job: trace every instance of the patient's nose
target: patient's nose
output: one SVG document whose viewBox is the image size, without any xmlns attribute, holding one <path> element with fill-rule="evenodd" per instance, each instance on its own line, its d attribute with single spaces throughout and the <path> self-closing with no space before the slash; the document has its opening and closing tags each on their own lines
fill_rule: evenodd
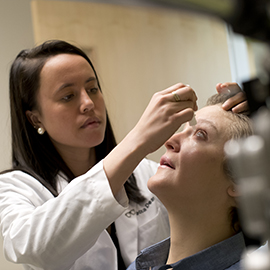
<svg viewBox="0 0 270 270">
<path fill-rule="evenodd" d="M 178 134 L 173 135 L 165 144 L 165 148 L 166 146 L 167 150 L 171 150 L 175 152 L 178 152 L 180 149 L 180 142 L 179 138 L 180 139 Z"/>
</svg>

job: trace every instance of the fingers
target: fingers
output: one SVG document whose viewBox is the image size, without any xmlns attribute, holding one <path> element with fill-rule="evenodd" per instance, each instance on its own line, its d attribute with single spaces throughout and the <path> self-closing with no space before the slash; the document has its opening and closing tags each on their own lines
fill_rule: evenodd
<svg viewBox="0 0 270 270">
<path fill-rule="evenodd" d="M 235 95 L 227 100 L 222 106 L 223 109 L 226 110 L 231 110 L 229 109 L 234 108 L 233 111 L 236 112 L 236 111 L 238 112 L 240 108 L 242 111 L 248 111 L 248 105 L 246 100 L 246 96 L 244 92 L 240 92 Z M 239 108 L 236 108 L 237 107 Z"/>
<path fill-rule="evenodd" d="M 169 100 L 173 102 L 179 104 L 174 104 L 176 108 L 177 106 L 182 108 L 181 109 L 181 110 L 186 108 L 189 107 L 193 109 L 193 110 L 197 110 L 198 108 L 196 101 L 197 101 L 197 96 L 194 90 L 188 85 L 182 84 L 183 83 L 178 83 L 160 92 L 161 94 Z"/>
<path fill-rule="evenodd" d="M 242 91 L 240 87 L 237 83 L 233 82 L 229 82 L 225 83 L 219 83 L 216 85 L 216 89 L 219 94 L 224 93 L 231 93 L 235 94 Z"/>
<path fill-rule="evenodd" d="M 227 100 L 222 106 L 223 110 L 228 110 L 233 109 L 231 110 L 235 113 L 248 113 L 249 109 L 248 104 L 245 93 L 242 90 L 237 83 L 232 82 L 229 82 L 225 83 L 219 83 L 216 85 L 216 89 L 219 94 L 226 93 L 230 93 L 235 94 L 235 95 Z"/>
<path fill-rule="evenodd" d="M 164 90 L 160 91 L 160 93 L 165 94 L 167 94 L 182 88 L 189 86 L 190 85 L 187 85 L 182 83 L 178 83 L 169 87 Z"/>
<path fill-rule="evenodd" d="M 238 113 L 249 114 L 249 108 L 248 103 L 249 102 L 245 101 L 232 108 L 232 110 L 234 113 Z"/>
<path fill-rule="evenodd" d="M 219 94 L 221 93 L 221 90 L 222 86 L 221 88 L 222 83 L 218 83 L 216 86 L 216 89 Z"/>
<path fill-rule="evenodd" d="M 174 111 L 179 112 L 186 109 L 190 108 L 192 111 L 196 111 L 198 110 L 198 106 L 197 106 L 196 102 L 189 100 L 183 100 L 176 102 L 174 101 L 172 105 L 171 106 L 171 107 Z"/>
<path fill-rule="evenodd" d="M 194 112 L 191 108 L 187 108 L 185 109 L 184 109 L 178 112 L 176 116 L 177 120 L 176 121 L 178 120 L 180 123 L 181 124 L 182 124 L 189 121 L 193 118 L 194 114 Z"/>
</svg>

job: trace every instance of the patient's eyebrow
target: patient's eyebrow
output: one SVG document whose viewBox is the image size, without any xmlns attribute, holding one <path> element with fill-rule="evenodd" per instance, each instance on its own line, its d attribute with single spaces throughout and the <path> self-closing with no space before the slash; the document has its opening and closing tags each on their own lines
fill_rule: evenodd
<svg viewBox="0 0 270 270">
<path fill-rule="evenodd" d="M 218 134 L 219 132 L 215 124 L 211 120 L 203 119 L 197 119 L 197 124 L 203 123 L 207 123 L 206 124 L 211 126 Z"/>
</svg>

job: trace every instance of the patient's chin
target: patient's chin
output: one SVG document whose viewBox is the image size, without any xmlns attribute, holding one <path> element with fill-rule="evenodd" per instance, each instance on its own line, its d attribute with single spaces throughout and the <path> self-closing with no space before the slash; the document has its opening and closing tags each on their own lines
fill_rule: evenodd
<svg viewBox="0 0 270 270">
<path fill-rule="evenodd" d="M 159 197 L 160 196 L 162 196 L 162 193 L 167 192 L 170 187 L 170 179 L 163 174 L 165 173 L 161 171 L 157 171 L 157 173 L 150 178 L 147 183 L 148 189 L 154 194 Z"/>
</svg>

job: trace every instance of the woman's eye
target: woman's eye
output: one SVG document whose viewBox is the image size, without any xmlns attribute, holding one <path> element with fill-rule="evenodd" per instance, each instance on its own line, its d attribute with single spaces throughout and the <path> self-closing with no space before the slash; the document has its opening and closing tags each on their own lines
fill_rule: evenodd
<svg viewBox="0 0 270 270">
<path fill-rule="evenodd" d="M 91 88 L 86 91 L 90 94 L 94 94 L 97 93 L 99 89 L 97 88 Z"/>
<path fill-rule="evenodd" d="M 73 98 L 74 94 L 70 94 L 65 96 L 62 98 L 62 100 L 67 101 L 71 100 Z"/>
<path fill-rule="evenodd" d="M 203 130 L 197 130 L 195 133 L 196 136 L 202 139 L 206 140 L 207 138 L 207 133 Z"/>
</svg>

